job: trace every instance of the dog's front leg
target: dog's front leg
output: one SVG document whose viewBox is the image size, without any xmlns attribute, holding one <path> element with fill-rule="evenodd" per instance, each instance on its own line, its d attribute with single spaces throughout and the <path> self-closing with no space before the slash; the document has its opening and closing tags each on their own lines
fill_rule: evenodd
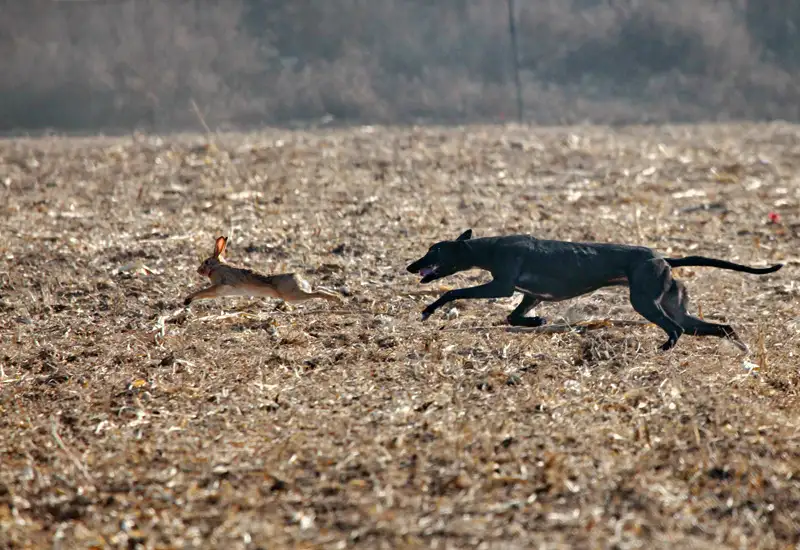
<svg viewBox="0 0 800 550">
<path fill-rule="evenodd" d="M 426 307 L 422 313 L 422 320 L 425 320 L 439 308 L 454 300 L 461 299 L 498 298 L 512 296 L 514 292 L 514 285 L 501 281 L 494 280 L 485 284 L 473 287 L 451 290 L 446 292 L 435 301 Z"/>
</svg>

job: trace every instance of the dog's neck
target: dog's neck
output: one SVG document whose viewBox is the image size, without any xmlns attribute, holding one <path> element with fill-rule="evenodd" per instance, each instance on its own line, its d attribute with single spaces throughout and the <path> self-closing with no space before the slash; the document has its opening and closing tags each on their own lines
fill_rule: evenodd
<svg viewBox="0 0 800 550">
<path fill-rule="evenodd" d="M 481 269 L 491 271 L 490 267 L 496 266 L 496 263 L 492 261 L 491 254 L 486 254 L 487 251 L 483 249 L 481 241 L 477 239 L 463 242 L 463 251 L 460 258 L 462 262 L 458 272 L 467 271 L 473 269 Z"/>
</svg>

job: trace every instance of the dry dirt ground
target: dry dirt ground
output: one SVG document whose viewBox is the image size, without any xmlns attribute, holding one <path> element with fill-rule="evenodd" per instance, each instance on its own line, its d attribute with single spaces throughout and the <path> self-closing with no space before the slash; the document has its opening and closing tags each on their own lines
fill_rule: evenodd
<svg viewBox="0 0 800 550">
<path fill-rule="evenodd" d="M 209 147 L 206 136 L 7 140 L 0 143 L 0 452 L 0 548 L 78 548 L 569 548 L 796 548 L 800 541 L 800 366 L 798 259 L 800 228 L 800 127 L 777 124 L 609 129 L 493 127 L 341 130 L 218 135 Z M 776 275 L 757 276 L 706 268 L 678 269 L 705 318 L 732 322 L 752 350 L 746 357 L 728 341 L 684 336 L 671 353 L 657 351 L 665 335 L 653 326 L 583 326 L 588 320 L 637 319 L 622 288 L 540 308 L 538 313 L 573 330 L 510 333 L 501 323 L 519 298 L 456 303 L 422 324 L 419 311 L 442 289 L 487 280 L 482 272 L 469 272 L 423 288 L 403 267 L 436 240 L 454 237 L 470 226 L 477 236 L 517 232 L 570 240 L 624 241 L 652 246 L 667 255 L 703 254 L 751 264 L 787 263 Z M 195 270 L 218 234 L 230 235 L 228 261 L 270 272 L 295 271 L 346 294 L 344 305 L 318 301 L 288 306 L 276 300 L 233 298 L 182 306 L 181 298 L 204 284 Z"/>
</svg>

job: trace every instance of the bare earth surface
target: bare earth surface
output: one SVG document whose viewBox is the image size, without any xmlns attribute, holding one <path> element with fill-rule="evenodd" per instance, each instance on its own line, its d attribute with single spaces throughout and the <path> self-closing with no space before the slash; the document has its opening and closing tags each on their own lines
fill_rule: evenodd
<svg viewBox="0 0 800 550">
<path fill-rule="evenodd" d="M 701 127 L 380 129 L 223 135 L 207 148 L 205 136 L 16 140 L 0 144 L 0 547 L 241 548 L 526 548 L 540 547 L 697 548 L 793 548 L 800 544 L 800 372 L 798 253 L 800 230 L 800 127 L 778 124 Z M 777 274 L 758 276 L 706 268 L 678 269 L 703 317 L 732 323 L 752 349 L 746 357 L 728 341 L 684 336 L 671 353 L 657 351 L 665 335 L 650 324 L 534 332 L 507 332 L 502 320 L 520 298 L 455 303 L 422 324 L 419 311 L 443 289 L 487 280 L 486 273 L 470 272 L 423 287 L 403 268 L 437 240 L 454 237 L 470 226 L 477 236 L 526 232 L 545 238 L 626 242 L 653 246 L 666 255 L 702 254 L 755 265 L 786 262 Z M 272 273 L 292 271 L 347 295 L 342 306 L 318 300 L 288 307 L 277 300 L 229 298 L 182 307 L 182 297 L 205 284 L 195 270 L 218 234 L 230 235 L 228 261 Z M 637 318 L 623 288 L 537 309 L 556 325 Z"/>
</svg>

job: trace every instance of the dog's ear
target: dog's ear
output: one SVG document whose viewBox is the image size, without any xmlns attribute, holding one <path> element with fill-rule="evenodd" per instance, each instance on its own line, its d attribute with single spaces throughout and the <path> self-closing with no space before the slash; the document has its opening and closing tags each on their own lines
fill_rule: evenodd
<svg viewBox="0 0 800 550">
<path fill-rule="evenodd" d="M 456 240 L 457 241 L 463 241 L 468 240 L 472 238 L 472 228 L 468 229 L 459 236 Z"/>
</svg>

